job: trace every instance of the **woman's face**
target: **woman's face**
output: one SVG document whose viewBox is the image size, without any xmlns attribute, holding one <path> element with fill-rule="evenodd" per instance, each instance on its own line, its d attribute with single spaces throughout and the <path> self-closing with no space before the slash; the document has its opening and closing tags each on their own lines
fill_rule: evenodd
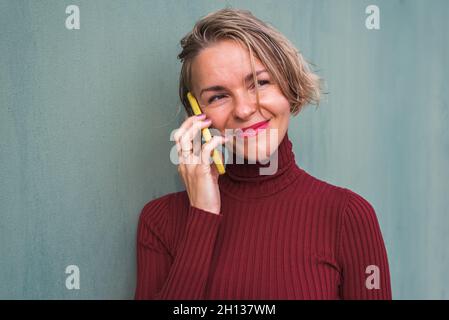
<svg viewBox="0 0 449 320">
<path fill-rule="evenodd" d="M 192 73 L 193 93 L 199 103 L 202 110 L 212 122 L 211 127 L 219 130 L 221 134 L 225 135 L 225 130 L 243 129 L 260 122 L 267 121 L 266 130 L 249 130 L 242 136 L 239 130 L 237 135 L 230 143 L 233 148 L 233 151 L 249 160 L 263 162 L 275 151 L 287 132 L 290 116 L 290 104 L 270 75 L 265 69 L 264 65 L 254 57 L 255 69 L 259 86 L 259 95 L 260 109 L 257 105 L 255 86 L 252 74 L 249 53 L 246 49 L 236 42 L 231 40 L 221 40 L 212 46 L 202 50 L 192 63 Z"/>
</svg>

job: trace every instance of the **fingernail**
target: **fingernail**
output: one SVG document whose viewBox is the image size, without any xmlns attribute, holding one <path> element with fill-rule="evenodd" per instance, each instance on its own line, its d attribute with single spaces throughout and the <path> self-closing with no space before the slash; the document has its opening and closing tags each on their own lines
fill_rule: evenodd
<svg viewBox="0 0 449 320">
<path fill-rule="evenodd" d="M 204 122 L 209 123 L 211 122 L 211 119 L 205 119 Z"/>
<path fill-rule="evenodd" d="M 197 115 L 195 116 L 199 119 L 205 118 L 207 116 L 204 114 L 199 114 L 201 115 Z"/>
</svg>

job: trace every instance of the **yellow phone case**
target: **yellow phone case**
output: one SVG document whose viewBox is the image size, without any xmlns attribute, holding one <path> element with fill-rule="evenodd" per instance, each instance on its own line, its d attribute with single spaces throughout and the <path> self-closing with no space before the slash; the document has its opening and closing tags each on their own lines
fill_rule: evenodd
<svg viewBox="0 0 449 320">
<path fill-rule="evenodd" d="M 221 158 L 220 155 L 216 149 L 213 150 L 212 158 L 215 164 L 219 174 L 221 175 L 225 173 L 225 168 Z M 187 95 L 188 100 L 193 111 L 194 115 L 198 115 L 202 114 L 202 112 L 196 99 L 189 91 Z M 210 141 L 212 138 L 211 134 L 208 128 L 203 128 L 202 130 L 202 134 L 206 142 Z"/>
</svg>

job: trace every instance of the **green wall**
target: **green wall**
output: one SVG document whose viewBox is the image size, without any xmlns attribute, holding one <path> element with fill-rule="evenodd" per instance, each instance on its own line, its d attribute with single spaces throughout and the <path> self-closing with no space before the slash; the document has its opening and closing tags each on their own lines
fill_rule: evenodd
<svg viewBox="0 0 449 320">
<path fill-rule="evenodd" d="M 371 202 L 376 210 L 388 250 L 394 299 L 449 299 L 449 199 L 448 194 L 449 168 L 449 93 L 449 36 L 446 19 L 449 15 L 449 0 L 395 0 L 187 1 L 26 1 L 1 0 L 0 10 L 0 299 L 133 299 L 135 284 L 135 240 L 138 216 L 145 203 L 164 194 L 184 189 L 175 166 L 168 161 L 168 154 L 173 144 L 169 139 L 170 132 L 178 127 L 184 116 L 177 94 L 179 40 L 201 16 L 228 5 L 248 9 L 283 32 L 316 67 L 316 72 L 327 81 L 327 95 L 318 109 L 310 107 L 291 121 L 289 135 L 293 141 L 298 164 L 316 177 L 354 190 Z M 80 30 L 67 30 L 65 8 L 72 4 L 80 6 Z M 380 30 L 367 30 L 365 8 L 372 3 L 380 8 Z M 80 290 L 66 289 L 67 265 L 78 265 L 80 272 Z"/>
</svg>

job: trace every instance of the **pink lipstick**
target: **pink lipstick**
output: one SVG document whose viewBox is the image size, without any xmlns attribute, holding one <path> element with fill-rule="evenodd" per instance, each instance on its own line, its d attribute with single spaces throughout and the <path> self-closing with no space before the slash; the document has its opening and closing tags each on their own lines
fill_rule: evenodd
<svg viewBox="0 0 449 320">
<path fill-rule="evenodd" d="M 269 124 L 269 120 L 265 120 L 254 124 L 248 127 L 243 128 L 241 129 L 242 131 L 239 130 L 238 136 L 243 137 L 248 137 L 257 135 L 259 132 L 267 128 Z"/>
</svg>

